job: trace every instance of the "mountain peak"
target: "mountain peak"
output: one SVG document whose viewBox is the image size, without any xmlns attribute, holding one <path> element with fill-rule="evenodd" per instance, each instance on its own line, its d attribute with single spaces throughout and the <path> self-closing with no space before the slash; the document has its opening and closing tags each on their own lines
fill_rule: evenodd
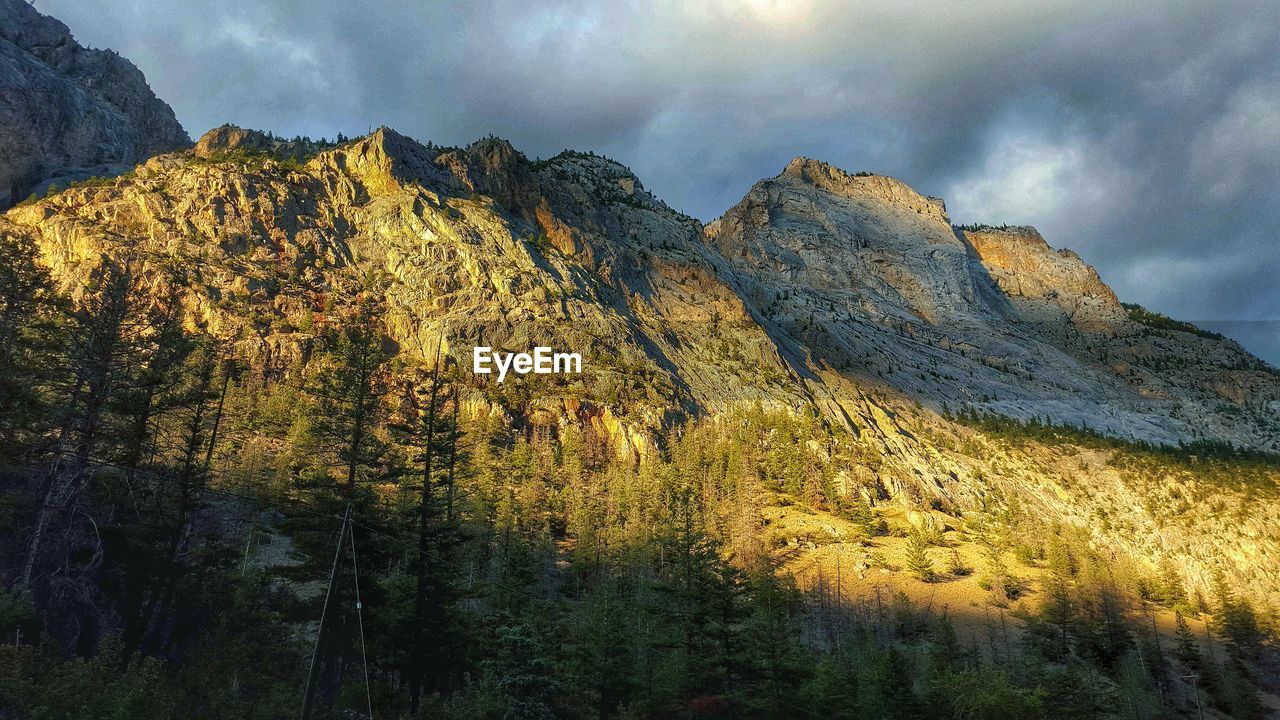
<svg viewBox="0 0 1280 720">
<path fill-rule="evenodd" d="M 524 160 L 524 155 L 508 140 L 498 136 L 490 135 L 474 141 L 465 147 L 466 152 L 474 156 L 487 156 L 495 158 L 500 158 L 504 161 L 519 157 Z"/>
<path fill-rule="evenodd" d="M 850 173 L 826 162 L 802 156 L 796 156 L 774 180 L 789 180 L 809 185 L 837 196 L 853 199 L 868 199 L 909 210 L 948 222 L 945 205 L 942 199 L 921 194 L 905 183 L 895 178 L 868 172 Z"/>
<path fill-rule="evenodd" d="M 584 152 L 572 150 L 566 150 L 540 164 L 560 172 L 580 176 L 585 176 L 611 184 L 623 179 L 627 180 L 638 188 L 643 187 L 639 179 L 629 167 L 608 157 L 591 152 Z"/>
<path fill-rule="evenodd" d="M 826 162 L 805 156 L 798 155 L 792 158 L 784 168 L 780 175 L 790 176 L 810 181 L 814 176 L 836 174 L 847 176 L 851 174 Z M 871 173 L 860 173 L 853 174 L 859 176 L 870 176 Z"/>
<path fill-rule="evenodd" d="M 1011 242 L 1019 242 L 1031 245 L 1048 245 L 1041 234 L 1035 226 L 1025 225 L 1007 225 L 970 224 L 966 225 L 956 225 L 957 229 L 969 235 L 996 236 L 1004 238 Z"/>
<path fill-rule="evenodd" d="M 381 126 L 370 135 L 356 144 L 364 143 L 376 152 L 387 158 L 398 162 L 413 170 L 415 176 L 419 176 L 424 166 L 432 162 L 434 153 L 422 143 L 387 126 Z"/>
<path fill-rule="evenodd" d="M 274 142 L 272 137 L 263 131 L 242 128 L 233 124 L 224 124 L 206 132 L 197 141 L 194 148 L 194 154 L 201 158 L 210 158 L 221 152 L 242 150 L 251 151 L 264 151 L 272 149 Z"/>
<path fill-rule="evenodd" d="M 402 188 L 405 181 L 433 184 L 443 179 L 443 173 L 435 164 L 436 151 L 384 125 L 366 136 L 317 154 L 308 164 L 317 167 L 329 167 L 349 174 L 360 182 L 370 196 Z"/>
</svg>

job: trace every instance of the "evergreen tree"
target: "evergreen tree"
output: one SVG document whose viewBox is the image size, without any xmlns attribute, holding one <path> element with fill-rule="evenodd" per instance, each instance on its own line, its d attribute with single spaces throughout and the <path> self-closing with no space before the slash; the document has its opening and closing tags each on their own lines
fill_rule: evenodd
<svg viewBox="0 0 1280 720">
<path fill-rule="evenodd" d="M 1198 643 L 1185 618 L 1180 612 L 1175 612 L 1176 636 L 1175 655 L 1180 662 L 1193 672 L 1201 670 L 1203 661 Z"/>
<path fill-rule="evenodd" d="M 786 715 L 798 703 L 797 690 L 807 678 L 810 662 L 799 642 L 799 626 L 794 620 L 800 601 L 799 593 L 790 579 L 779 578 L 768 566 L 757 568 L 749 577 L 748 616 L 744 625 L 745 653 L 749 661 L 748 676 L 750 683 L 746 690 L 748 707 L 758 708 L 757 713 L 764 716 L 778 717 Z"/>
<path fill-rule="evenodd" d="M 498 655 L 490 666 L 508 707 L 503 717 L 512 720 L 552 720 L 557 717 L 556 700 L 560 689 L 556 674 L 557 662 L 550 654 L 545 640 L 532 624 L 506 625 L 498 629 Z"/>
<path fill-rule="evenodd" d="M 389 365 L 396 349 L 385 333 L 385 280 L 372 273 L 361 278 L 341 323 L 326 333 L 324 354 L 316 361 L 319 367 L 307 390 L 314 400 L 312 430 L 333 461 L 339 477 L 335 488 L 346 506 L 338 535 L 327 599 L 321 618 L 306 699 L 307 710 L 313 707 L 326 711 L 337 708 L 353 661 L 358 629 L 354 615 L 354 572 L 348 543 L 353 544 L 354 522 L 362 525 L 371 496 L 361 492 L 360 481 L 387 478 L 385 428 Z"/>
<path fill-rule="evenodd" d="M 56 363 L 58 317 L 63 311 L 63 300 L 59 296 L 48 273 L 37 261 L 37 249 L 29 237 L 19 234 L 0 233 L 0 368 L 5 368 L 0 374 L 0 441 L 36 440 L 38 431 L 46 425 L 50 399 L 42 390 L 46 388 Z M 0 447 L 0 458 L 20 451 L 15 447 Z"/>
<path fill-rule="evenodd" d="M 402 386 L 400 406 L 392 426 L 393 435 L 408 452 L 407 462 L 396 474 L 416 494 L 414 520 L 417 537 L 416 551 L 410 558 L 410 571 L 415 580 L 411 629 L 413 648 L 407 670 L 411 711 L 418 709 L 422 692 L 447 692 L 459 668 L 451 661 L 456 653 L 452 605 L 457 597 L 454 552 L 461 541 L 455 504 L 460 432 L 456 386 L 448 384 L 441 357 L 437 357 L 426 378 Z"/>
<path fill-rule="evenodd" d="M 385 412 L 384 398 L 388 367 L 393 351 L 384 329 L 384 308 L 383 284 L 376 279 L 367 279 L 355 299 L 351 314 L 326 335 L 326 352 L 319 362 L 320 368 L 309 390 L 316 400 L 314 429 L 325 445 L 330 447 L 341 476 L 341 493 L 348 498 L 353 498 L 360 475 L 380 465 L 385 448 L 377 433 Z"/>
<path fill-rule="evenodd" d="M 637 692 L 632 649 L 633 636 L 640 607 L 630 597 L 623 582 L 617 578 L 607 578 L 593 584 L 582 599 L 574 624 L 578 630 L 574 647 L 578 675 L 584 679 L 590 698 L 589 704 L 594 706 L 594 717 L 609 718 L 617 714 L 619 709 L 631 704 Z"/>
<path fill-rule="evenodd" d="M 227 365 L 220 362 L 223 350 L 213 341 L 197 341 L 164 403 L 167 412 L 173 416 L 177 454 L 171 460 L 156 490 L 156 506 L 152 511 L 159 522 L 158 532 L 150 532 L 151 523 L 139 523 L 133 534 L 138 544 L 136 555 L 152 558 L 141 571 L 129 573 L 141 587 L 139 609 L 126 625 L 124 636 L 124 660 L 128 661 L 145 640 L 149 626 L 157 608 L 173 606 L 183 576 L 191 570 L 181 560 L 184 544 L 191 542 L 191 520 L 203 503 L 203 492 L 207 484 L 206 446 L 211 440 L 211 416 L 215 413 L 216 375 L 220 366 L 225 370 Z M 172 638 L 161 638 L 161 645 L 167 645 Z M 189 340 L 184 337 L 177 341 L 186 344 Z"/>
<path fill-rule="evenodd" d="M 935 577 L 935 572 L 933 562 L 928 553 L 930 545 L 927 540 L 921 532 L 913 530 L 909 535 L 905 551 L 905 560 L 907 568 L 922 581 L 931 582 Z"/>
<path fill-rule="evenodd" d="M 81 511 L 82 493 L 97 451 L 101 448 L 108 409 L 120 375 L 128 364 L 138 326 L 138 311 L 145 301 L 139 296 L 136 269 L 130 257 L 120 262 L 106 261 L 93 271 L 79 303 L 68 308 L 62 355 L 64 366 L 54 387 L 61 398 L 62 411 L 51 463 L 42 483 L 40 507 L 29 538 L 27 556 L 17 585 L 29 593 L 46 556 L 64 558 L 50 572 L 68 570 L 66 558 L 78 555 L 90 558 L 88 566 L 79 569 L 90 573 L 101 559 L 96 533 L 76 531 L 69 524 L 61 535 L 63 546 L 55 549 L 46 547 L 45 540 L 53 524 L 72 523 L 85 516 Z"/>
<path fill-rule="evenodd" d="M 154 301 L 141 308 L 132 331 L 130 354 L 117 378 L 110 405 L 119 462 L 132 474 L 145 463 L 154 461 L 159 450 L 155 443 L 162 416 L 183 400 L 177 392 L 183 381 L 184 363 L 195 347 L 195 339 L 188 334 L 184 326 L 184 309 L 181 294 L 175 278 L 165 277 Z"/>
</svg>

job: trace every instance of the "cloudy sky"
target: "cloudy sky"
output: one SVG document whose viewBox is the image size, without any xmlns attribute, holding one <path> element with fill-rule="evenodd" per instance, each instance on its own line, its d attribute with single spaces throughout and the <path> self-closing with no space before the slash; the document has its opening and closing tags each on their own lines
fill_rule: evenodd
<svg viewBox="0 0 1280 720">
<path fill-rule="evenodd" d="M 739 199 L 756 179 L 776 174 L 795 155 L 815 156 L 844 168 L 892 174 L 928 194 L 943 196 L 955 222 L 1034 224 L 1054 246 L 1078 250 L 1124 298 L 1193 322 L 1233 321 L 1225 328 L 1277 363 L 1280 310 L 1280 41 L 1280 2 L 941 0 L 842 2 L 815 0 L 584 1 L 484 0 L 224 0 L 214 3 L 185 0 L 37 0 L 36 7 L 65 21 L 83 44 L 116 49 L 137 64 L 193 136 L 224 122 L 311 136 L 355 135 L 382 124 L 439 144 L 463 144 L 491 132 L 508 138 L 529 155 L 546 157 L 567 147 L 600 151 L 631 166 L 652 191 L 683 211 L 708 221 Z"/>
</svg>

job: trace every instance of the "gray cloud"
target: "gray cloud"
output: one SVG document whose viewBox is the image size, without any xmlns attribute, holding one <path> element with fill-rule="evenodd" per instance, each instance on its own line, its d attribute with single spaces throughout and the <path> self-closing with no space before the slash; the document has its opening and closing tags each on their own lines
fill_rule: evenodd
<svg viewBox="0 0 1280 720">
<path fill-rule="evenodd" d="M 1138 3 L 910 0 L 885 4 L 811 0 L 730 0 L 627 2 L 480 0 L 465 2 L 297 0 L 150 3 L 139 0 L 37 0 L 37 7 L 64 20 L 83 43 L 116 49 L 139 65 L 193 135 L 226 121 L 288 134 L 351 135 L 384 123 L 425 140 L 457 145 L 491 132 L 507 137 L 529 154 L 547 156 L 567 147 L 602 151 L 630 165 L 652 190 L 686 212 L 709 220 L 737 200 L 756 179 L 777 173 L 794 154 L 813 155 L 851 170 L 868 169 L 899 177 L 926 193 L 944 196 L 957 222 L 1034 223 L 1052 243 L 1079 251 L 1124 298 L 1191 321 L 1254 321 L 1280 318 L 1280 204 L 1274 197 L 1280 176 L 1280 3 L 1173 1 Z M 1278 362 L 1277 344 L 1255 330 L 1249 344 Z"/>
</svg>

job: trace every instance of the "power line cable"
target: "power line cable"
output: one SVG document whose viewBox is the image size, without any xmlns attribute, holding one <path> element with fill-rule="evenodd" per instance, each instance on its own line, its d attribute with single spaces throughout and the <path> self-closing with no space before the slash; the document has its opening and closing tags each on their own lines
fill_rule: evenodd
<svg viewBox="0 0 1280 720">
<path fill-rule="evenodd" d="M 373 714 L 365 638 L 363 626 L 363 618 L 358 569 L 356 548 L 354 540 L 354 530 L 349 535 L 352 559 L 355 595 L 355 607 L 357 615 L 361 646 L 361 650 L 369 718 L 373 720 Z"/>
</svg>

